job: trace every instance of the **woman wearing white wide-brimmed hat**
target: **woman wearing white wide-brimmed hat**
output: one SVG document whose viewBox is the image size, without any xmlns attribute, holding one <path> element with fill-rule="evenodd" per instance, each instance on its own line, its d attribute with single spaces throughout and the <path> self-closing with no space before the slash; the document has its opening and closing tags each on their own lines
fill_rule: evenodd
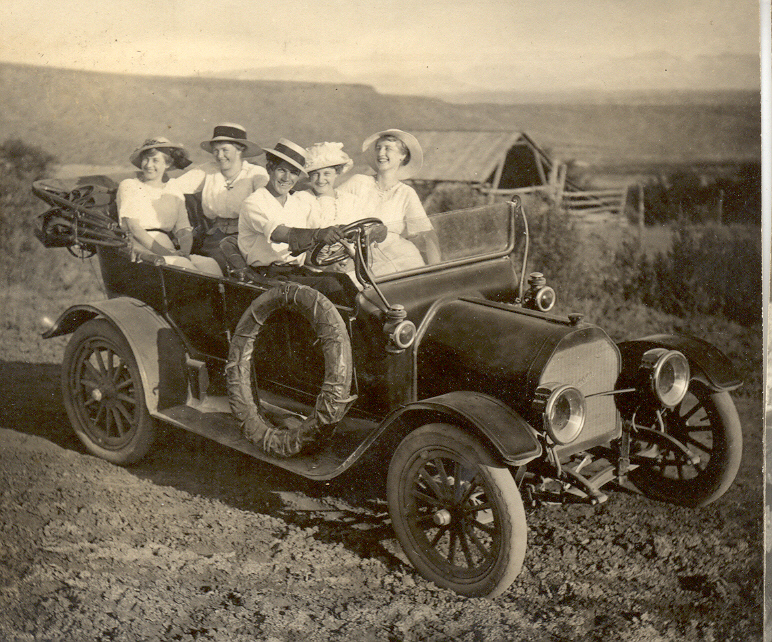
<svg viewBox="0 0 772 642">
<path fill-rule="evenodd" d="M 354 176 L 339 187 L 339 191 L 352 193 L 361 198 L 371 215 L 382 220 L 389 230 L 392 242 L 396 241 L 392 234 L 411 241 L 421 250 L 426 262 L 430 264 L 439 262 L 441 258 L 437 236 L 415 190 L 401 181 L 416 173 L 423 164 L 423 153 L 419 142 L 413 135 L 398 129 L 388 129 L 369 136 L 363 143 L 362 148 L 370 165 L 376 172 L 375 176 L 360 174 Z M 382 248 L 390 241 L 388 237 Z"/>
<path fill-rule="evenodd" d="M 202 254 L 215 258 L 224 272 L 226 268 L 224 257 L 219 249 L 220 240 L 237 234 L 239 210 L 244 199 L 268 181 L 267 172 L 263 167 L 243 160 L 263 153 L 261 147 L 248 139 L 245 127 L 235 123 L 221 123 L 214 127 L 212 137 L 202 142 L 200 147 L 213 155 L 213 160 L 193 168 L 173 181 L 182 192 L 188 194 L 201 193 L 203 213 L 212 225 L 206 233 L 201 250 Z"/>
<path fill-rule="evenodd" d="M 375 216 L 373 205 L 353 193 L 336 189 L 335 184 L 338 178 L 353 167 L 353 162 L 343 149 L 343 144 L 338 142 L 325 142 L 316 144 L 306 149 L 307 159 L 305 169 L 309 177 L 308 182 L 320 208 L 320 227 L 331 225 L 344 225 L 360 219 Z M 426 265 L 415 244 L 395 233 L 384 230 L 385 237 L 382 242 L 373 244 L 371 269 L 374 275 L 379 276 L 408 270 Z"/>
<path fill-rule="evenodd" d="M 163 136 L 147 140 L 132 153 L 130 160 L 140 171 L 136 177 L 121 181 L 116 197 L 120 222 L 132 235 L 134 252 L 139 255 L 148 254 L 169 264 L 218 276 L 223 274 L 214 259 L 191 254 L 193 237 L 183 194 L 168 179 L 167 171 L 171 169 L 183 169 L 189 165 L 190 161 L 184 148 Z M 180 248 L 175 248 L 174 240 Z"/>
</svg>

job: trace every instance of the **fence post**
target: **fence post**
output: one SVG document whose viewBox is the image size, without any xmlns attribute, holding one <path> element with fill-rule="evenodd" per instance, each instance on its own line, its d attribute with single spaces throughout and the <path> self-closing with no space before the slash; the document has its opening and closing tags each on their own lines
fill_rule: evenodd
<svg viewBox="0 0 772 642">
<path fill-rule="evenodd" d="M 724 224 L 723 215 L 724 191 L 723 187 L 719 192 L 718 207 L 718 222 L 723 225 Z"/>
</svg>

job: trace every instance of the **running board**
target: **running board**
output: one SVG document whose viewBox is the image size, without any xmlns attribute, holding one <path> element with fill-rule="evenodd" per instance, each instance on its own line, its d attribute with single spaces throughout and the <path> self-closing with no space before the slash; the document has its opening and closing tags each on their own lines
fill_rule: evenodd
<svg viewBox="0 0 772 642">
<path fill-rule="evenodd" d="M 358 418 L 346 417 L 337 425 L 332 437 L 327 439 L 319 451 L 308 455 L 283 459 L 269 455 L 257 446 L 243 437 L 240 424 L 230 411 L 227 397 L 205 397 L 201 401 L 191 398 L 188 404 L 174 406 L 152 412 L 153 416 L 167 423 L 202 436 L 258 459 L 311 479 L 322 480 L 331 479 L 347 470 L 373 442 L 380 432 L 378 423 Z M 261 404 L 267 416 L 294 414 L 302 417 L 313 412 L 313 408 L 297 403 L 288 411 L 268 401 L 269 394 L 260 391 Z"/>
</svg>

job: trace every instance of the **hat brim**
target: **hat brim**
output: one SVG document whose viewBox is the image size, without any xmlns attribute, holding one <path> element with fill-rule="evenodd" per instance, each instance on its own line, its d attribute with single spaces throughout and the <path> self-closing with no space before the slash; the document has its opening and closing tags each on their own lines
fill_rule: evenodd
<svg viewBox="0 0 772 642">
<path fill-rule="evenodd" d="M 374 134 L 365 139 L 362 145 L 362 151 L 366 153 L 369 166 L 377 172 L 377 165 L 374 146 L 375 142 L 382 136 L 391 135 L 401 140 L 406 146 L 410 153 L 410 159 L 408 163 L 400 167 L 397 175 L 401 178 L 408 178 L 418 173 L 422 167 L 423 163 L 423 152 L 420 144 L 416 137 L 409 133 L 398 129 L 389 129 Z"/>
<path fill-rule="evenodd" d="M 205 151 L 211 154 L 212 152 L 212 144 L 219 142 L 225 142 L 240 145 L 245 147 L 245 149 L 242 153 L 242 157 L 249 158 L 260 155 L 264 150 L 254 142 L 243 139 L 239 139 L 228 137 L 215 137 L 215 138 L 204 141 L 200 143 L 200 147 Z"/>
<path fill-rule="evenodd" d="M 306 170 L 304 166 L 300 164 L 294 159 L 286 155 L 271 148 L 262 148 L 262 151 L 266 153 L 281 159 L 287 162 L 293 166 L 300 170 L 301 174 L 304 176 L 308 175 Z"/>
<path fill-rule="evenodd" d="M 172 144 L 166 144 L 164 145 L 156 145 L 144 146 L 134 151 L 130 158 L 130 162 L 139 169 L 141 169 L 141 154 L 148 150 L 155 149 L 160 151 L 169 150 L 177 150 L 182 152 L 182 156 L 177 158 L 172 157 L 173 161 L 172 168 L 184 169 L 193 163 L 188 157 L 187 152 L 182 145 Z"/>
</svg>

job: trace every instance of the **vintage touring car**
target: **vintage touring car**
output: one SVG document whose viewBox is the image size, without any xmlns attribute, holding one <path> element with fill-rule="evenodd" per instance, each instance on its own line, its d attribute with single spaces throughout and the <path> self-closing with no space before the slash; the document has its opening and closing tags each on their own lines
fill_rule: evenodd
<svg viewBox="0 0 772 642">
<path fill-rule="evenodd" d="M 327 480 L 343 473 L 370 449 L 385 453 L 386 496 L 394 531 L 407 557 L 423 577 L 466 596 L 497 596 L 507 589 L 521 570 L 528 538 L 524 502 L 604 502 L 604 487 L 622 483 L 653 499 L 695 507 L 714 501 L 726 491 L 738 471 L 742 446 L 740 422 L 729 392 L 742 384 L 730 362 L 718 349 L 697 338 L 664 334 L 615 343 L 602 329 L 573 314 L 565 318 L 549 312 L 556 295 L 539 273 L 528 273 L 528 225 L 519 199 L 431 216 L 442 249 L 441 263 L 376 278 L 369 266 L 372 219 L 349 225 L 345 243 L 330 253 L 317 246 L 307 260 L 316 266 L 352 260 L 357 283 L 345 305 L 335 305 L 312 288 L 256 275 L 218 278 L 180 269 L 131 253 L 131 239 L 118 223 L 114 202 L 117 177 L 95 176 L 77 179 L 37 181 L 32 190 L 51 207 L 37 218 L 36 236 L 48 247 L 68 247 L 74 255 L 97 254 L 109 299 L 76 305 L 63 312 L 44 337 L 71 334 L 61 371 L 64 402 L 75 432 L 91 453 L 121 465 L 136 462 L 152 445 L 158 421 L 180 427 L 314 480 Z M 312 417 L 328 417 L 313 442 L 282 453 L 270 444 Z M 272 427 L 264 441 L 245 438 L 258 419 Z M 191 217 L 201 216 L 190 199 Z"/>
</svg>

